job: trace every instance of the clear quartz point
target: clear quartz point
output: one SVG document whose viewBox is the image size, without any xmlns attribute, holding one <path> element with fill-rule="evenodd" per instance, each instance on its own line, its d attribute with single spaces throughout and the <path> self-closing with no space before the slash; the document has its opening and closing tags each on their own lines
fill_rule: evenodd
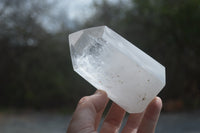
<svg viewBox="0 0 200 133">
<path fill-rule="evenodd" d="M 155 60 L 118 34 L 106 26 L 101 26 L 99 27 L 95 27 L 78 31 L 69 35 L 70 50 L 72 61 L 74 71 L 75 71 L 95 87 L 106 92 L 109 98 L 120 106 L 125 110 L 130 113 L 138 113 L 144 111 L 147 106 L 152 100 L 162 89 L 165 85 L 165 67 L 160 64 Z"/>
</svg>

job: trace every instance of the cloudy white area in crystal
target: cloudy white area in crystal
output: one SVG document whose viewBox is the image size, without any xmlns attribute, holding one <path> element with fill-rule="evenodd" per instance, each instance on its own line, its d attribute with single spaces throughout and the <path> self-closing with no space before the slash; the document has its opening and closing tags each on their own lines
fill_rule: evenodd
<svg viewBox="0 0 200 133">
<path fill-rule="evenodd" d="M 128 112 L 131 113 L 138 113 L 144 111 L 147 106 L 151 101 L 162 89 L 165 85 L 165 67 L 164 67 L 152 58 L 139 49 L 112 30 L 106 26 L 101 26 L 83 30 L 73 33 L 69 35 L 70 49 L 73 67 L 75 71 L 95 87 L 98 89 L 105 90 L 109 98 L 120 106 Z"/>
</svg>

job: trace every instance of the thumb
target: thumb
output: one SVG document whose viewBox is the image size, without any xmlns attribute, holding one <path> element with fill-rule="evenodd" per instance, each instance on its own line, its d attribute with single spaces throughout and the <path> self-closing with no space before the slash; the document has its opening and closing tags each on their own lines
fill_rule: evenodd
<svg viewBox="0 0 200 133">
<path fill-rule="evenodd" d="M 86 96 L 82 98 L 81 99 L 78 104 L 76 109 L 72 117 L 72 119 L 70 123 L 68 128 L 67 133 L 88 133 L 95 132 L 97 127 L 97 120 L 100 121 L 99 116 L 101 116 L 106 105 L 108 101 L 108 99 L 107 95 L 104 91 L 98 90 L 94 94 L 90 96 Z"/>
</svg>

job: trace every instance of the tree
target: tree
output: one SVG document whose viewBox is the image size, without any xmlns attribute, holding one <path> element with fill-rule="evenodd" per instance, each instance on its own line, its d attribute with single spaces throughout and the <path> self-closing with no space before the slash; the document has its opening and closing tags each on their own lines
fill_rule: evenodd
<svg viewBox="0 0 200 133">
<path fill-rule="evenodd" d="M 75 85 L 76 78 L 71 77 L 72 70 L 71 59 L 67 51 L 69 51 L 67 44 L 67 40 L 66 36 L 69 31 L 68 29 L 53 34 L 46 31 L 37 20 L 42 14 L 44 15 L 51 8 L 52 4 L 39 1 L 23 0 L 11 0 L 13 1 L 2 0 L 0 3 L 2 6 L 0 9 L 0 58 L 1 62 L 0 67 L 0 80 L 1 84 L 0 89 L 0 107 L 11 107 L 22 108 L 26 107 L 35 108 L 46 108 L 65 107 L 68 105 L 74 106 L 81 94 L 76 93 L 77 88 L 82 90 L 81 85 Z"/>
</svg>

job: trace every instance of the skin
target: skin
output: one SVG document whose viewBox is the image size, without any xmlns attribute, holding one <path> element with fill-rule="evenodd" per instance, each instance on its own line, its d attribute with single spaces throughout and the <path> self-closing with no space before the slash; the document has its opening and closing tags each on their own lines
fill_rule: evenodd
<svg viewBox="0 0 200 133">
<path fill-rule="evenodd" d="M 106 93 L 103 91 L 97 90 L 94 95 L 84 97 L 80 100 L 74 113 L 72 117 L 72 119 L 68 127 L 67 133 L 98 133 L 97 130 L 98 127 L 103 113 L 106 106 L 109 100 Z M 129 114 L 129 116 L 127 122 L 122 131 L 122 133 L 153 133 L 155 132 L 155 128 L 159 117 L 162 106 L 162 102 L 160 98 L 156 96 L 148 106 L 144 112 L 135 114 Z M 109 111 L 106 116 L 100 131 L 100 133 L 118 133 L 123 119 L 126 112 L 120 107 L 117 104 L 113 103 Z"/>
</svg>

